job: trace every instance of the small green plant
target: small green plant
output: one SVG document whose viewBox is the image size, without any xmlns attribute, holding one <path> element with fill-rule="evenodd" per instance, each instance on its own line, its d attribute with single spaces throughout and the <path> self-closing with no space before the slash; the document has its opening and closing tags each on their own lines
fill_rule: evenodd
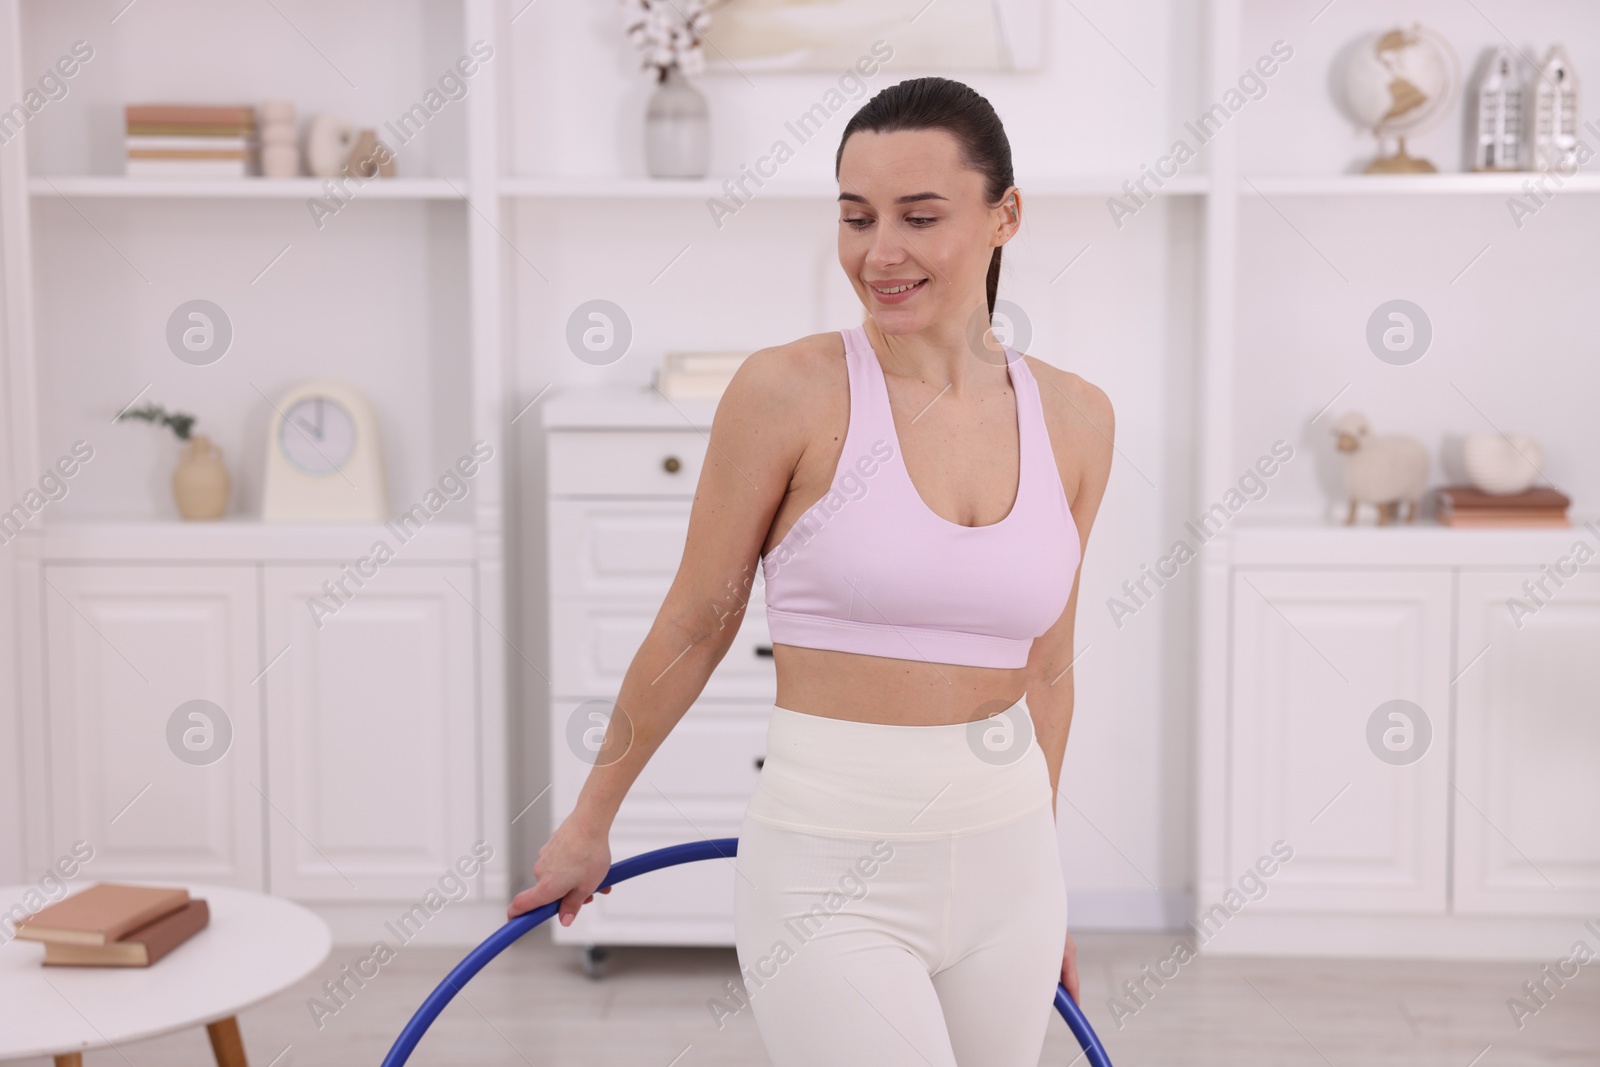
<svg viewBox="0 0 1600 1067">
<path fill-rule="evenodd" d="M 138 409 L 127 410 L 117 416 L 118 421 L 125 418 L 145 420 L 155 425 L 161 425 L 171 428 L 180 441 L 189 441 L 192 427 L 196 421 L 196 416 L 176 412 L 170 413 L 160 406 L 153 403 Z"/>
</svg>

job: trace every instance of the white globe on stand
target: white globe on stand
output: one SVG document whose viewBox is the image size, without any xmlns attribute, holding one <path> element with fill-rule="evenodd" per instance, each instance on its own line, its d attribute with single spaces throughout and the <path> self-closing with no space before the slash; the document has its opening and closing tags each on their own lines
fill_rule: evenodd
<svg viewBox="0 0 1600 1067">
<path fill-rule="evenodd" d="M 1351 120 L 1381 138 L 1399 138 L 1397 155 L 1377 159 L 1365 169 L 1369 172 L 1432 172 L 1437 169 L 1429 162 L 1406 155 L 1404 140 L 1436 126 L 1451 109 L 1459 86 L 1459 60 L 1449 42 L 1433 31 L 1414 23 L 1410 28 L 1396 28 L 1363 39 L 1348 48 L 1335 71 L 1336 98 L 1340 107 Z"/>
</svg>

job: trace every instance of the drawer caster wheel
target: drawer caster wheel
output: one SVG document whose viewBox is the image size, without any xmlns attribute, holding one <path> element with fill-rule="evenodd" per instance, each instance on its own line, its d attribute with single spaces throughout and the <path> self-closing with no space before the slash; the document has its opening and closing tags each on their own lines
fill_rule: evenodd
<svg viewBox="0 0 1600 1067">
<path fill-rule="evenodd" d="M 586 976 L 593 980 L 598 980 L 604 976 L 606 968 L 606 962 L 610 956 L 610 951 L 605 945 L 591 944 L 585 944 L 582 950 L 582 967 Z"/>
</svg>

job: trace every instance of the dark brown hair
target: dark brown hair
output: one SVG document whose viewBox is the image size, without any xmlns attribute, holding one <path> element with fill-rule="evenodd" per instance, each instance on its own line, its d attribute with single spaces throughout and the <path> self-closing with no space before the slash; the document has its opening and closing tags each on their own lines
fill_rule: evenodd
<svg viewBox="0 0 1600 1067">
<path fill-rule="evenodd" d="M 986 201 L 993 206 L 1014 182 L 1010 145 L 1000 119 L 988 101 L 966 84 L 942 77 L 932 76 L 903 81 L 878 92 L 851 117 L 843 132 L 835 162 L 836 181 L 845 142 L 857 131 L 888 133 L 905 130 L 944 129 L 954 136 L 960 148 L 963 165 L 984 175 Z M 993 315 L 1000 269 L 1002 247 L 994 247 L 986 279 L 986 294 L 989 313 Z"/>
</svg>

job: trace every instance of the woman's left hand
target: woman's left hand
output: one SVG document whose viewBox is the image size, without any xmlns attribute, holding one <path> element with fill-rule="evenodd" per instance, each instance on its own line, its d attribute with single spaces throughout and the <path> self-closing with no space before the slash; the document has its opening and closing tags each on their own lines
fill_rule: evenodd
<svg viewBox="0 0 1600 1067">
<path fill-rule="evenodd" d="M 1070 931 L 1066 935 L 1060 981 L 1066 988 L 1075 1003 L 1081 1004 L 1078 970 L 1076 959 L 1076 946 Z"/>
</svg>

